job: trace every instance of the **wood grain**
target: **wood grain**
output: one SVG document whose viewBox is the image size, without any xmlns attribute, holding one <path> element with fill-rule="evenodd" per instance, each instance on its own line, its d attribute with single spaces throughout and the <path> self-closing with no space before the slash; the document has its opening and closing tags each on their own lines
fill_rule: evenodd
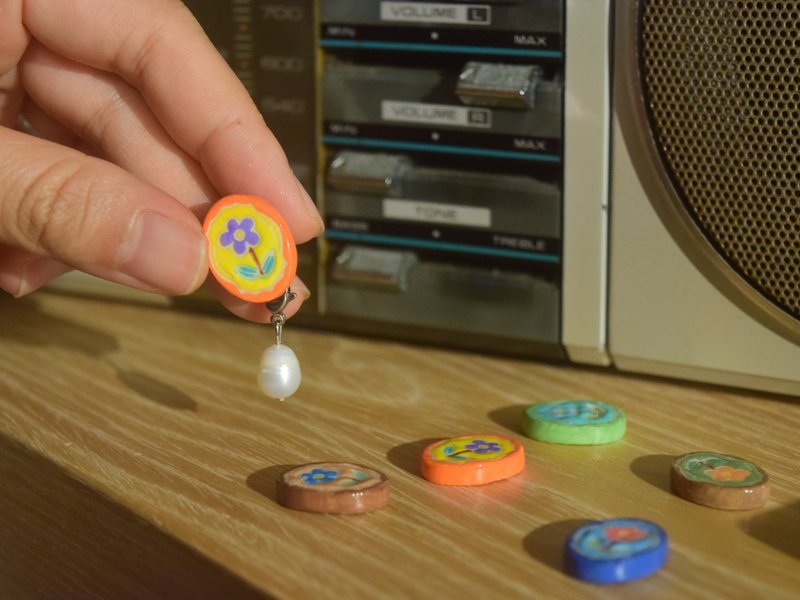
<svg viewBox="0 0 800 600">
<path fill-rule="evenodd" d="M 304 383 L 296 396 L 280 404 L 261 397 L 254 380 L 259 355 L 271 337 L 269 329 L 231 318 L 44 294 L 21 300 L 0 299 L 0 511 L 0 596 L 18 598 L 240 598 L 476 598 L 481 597 L 540 598 L 797 598 L 800 591 L 800 475 L 797 464 L 800 404 L 794 399 L 622 375 L 615 372 L 492 357 L 286 328 L 285 341 L 295 349 L 304 370 Z M 659 522 L 670 535 L 671 554 L 666 568 L 646 580 L 609 588 L 580 583 L 563 574 L 562 547 L 568 532 L 589 519 L 637 516 Z M 275 502 L 275 479 L 290 466 L 329 459 L 368 464 L 390 476 L 393 494 L 388 508 L 360 516 L 327 516 L 288 510 Z M 669 492 L 669 467 L 675 456 L 697 450 L 711 450 L 748 458 L 766 470 L 772 481 L 772 498 L 764 509 L 736 514 L 695 505 Z M 419 477 L 419 452 L 432 440 L 476 431 L 514 436 L 526 447 L 527 470 L 513 479 L 477 488 L 434 486 Z M 547 445 L 522 437 L 519 424 L 525 405 L 560 398 L 595 398 L 619 405 L 628 416 L 628 432 L 621 442 L 595 448 Z"/>
</svg>

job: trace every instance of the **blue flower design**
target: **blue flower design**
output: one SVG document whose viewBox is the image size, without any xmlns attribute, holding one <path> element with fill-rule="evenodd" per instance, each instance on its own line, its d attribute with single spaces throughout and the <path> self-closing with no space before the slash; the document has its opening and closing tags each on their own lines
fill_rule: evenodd
<svg viewBox="0 0 800 600">
<path fill-rule="evenodd" d="M 501 448 L 499 444 L 495 442 L 488 442 L 478 439 L 471 442 L 464 447 L 468 450 L 480 454 L 485 454 L 495 452 L 500 452 Z"/>
<path fill-rule="evenodd" d="M 302 474 L 301 477 L 306 484 L 311 485 L 315 485 L 323 483 L 330 483 L 335 481 L 338 479 L 339 473 L 334 470 L 327 470 L 319 468 L 315 468 L 310 471 Z"/>
<path fill-rule="evenodd" d="M 253 228 L 255 224 L 251 217 L 243 217 L 240 222 L 233 218 L 229 219 L 227 223 L 227 230 L 220 235 L 219 241 L 222 247 L 233 245 L 234 252 L 238 255 L 243 255 L 252 247 L 257 245 L 260 241 L 260 236 Z"/>
<path fill-rule="evenodd" d="M 580 406 L 576 403 L 563 403 L 554 405 L 548 408 L 546 412 L 552 419 L 559 420 L 572 418 L 580 416 L 581 411 Z"/>
<path fill-rule="evenodd" d="M 579 400 L 560 400 L 533 405 L 532 409 L 537 417 L 546 420 L 559 422 L 570 425 L 596 425 L 611 422 L 620 417 L 621 412 L 611 405 L 599 401 Z"/>
</svg>

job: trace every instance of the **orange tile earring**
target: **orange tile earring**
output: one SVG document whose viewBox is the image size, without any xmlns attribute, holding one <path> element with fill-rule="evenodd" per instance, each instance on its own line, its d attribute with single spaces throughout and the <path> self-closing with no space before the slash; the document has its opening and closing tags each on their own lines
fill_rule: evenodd
<svg viewBox="0 0 800 600">
<path fill-rule="evenodd" d="M 295 353 L 282 343 L 282 333 L 286 318 L 284 312 L 286 307 L 296 296 L 289 286 L 295 276 L 297 268 L 297 250 L 288 226 L 278 211 L 263 199 L 248 195 L 229 195 L 216 202 L 206 216 L 204 223 L 211 272 L 226 291 L 243 300 L 257 303 L 264 302 L 271 314 L 271 323 L 276 333 L 276 343 L 266 349 L 261 358 L 258 380 L 259 387 L 267 396 L 282 400 L 292 395 L 299 387 L 301 380 L 300 366 Z"/>
</svg>

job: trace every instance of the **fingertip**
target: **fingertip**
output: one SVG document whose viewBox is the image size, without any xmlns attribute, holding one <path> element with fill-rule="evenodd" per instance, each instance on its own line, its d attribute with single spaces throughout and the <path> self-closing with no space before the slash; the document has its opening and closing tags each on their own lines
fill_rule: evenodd
<svg viewBox="0 0 800 600">
<path fill-rule="evenodd" d="M 299 179 L 295 175 L 294 179 L 300 196 L 300 204 L 305 212 L 307 217 L 307 225 L 301 229 L 297 238 L 297 242 L 301 243 L 320 236 L 324 232 L 325 228 L 324 222 L 315 203 Z"/>
<path fill-rule="evenodd" d="M 109 162 L 81 154 L 71 149 L 0 127 L 0 147 L 6 142 L 17 146 L 0 166 L 0 180 L 9 184 L 3 199 L 4 214 L 13 214 L 16 218 L 0 220 L 0 238 L 4 245 L 38 256 L 50 255 L 57 261 L 98 277 L 150 292 L 173 295 L 187 294 L 197 289 L 205 278 L 208 268 L 205 237 L 197 217 L 175 197 Z M 27 293 L 36 282 L 32 278 L 29 283 L 19 285 L 14 293 Z M 13 282 L 7 280 L 4 285 L 11 287 Z"/>
<path fill-rule="evenodd" d="M 120 246 L 118 252 L 118 261 L 121 271 L 148 288 L 172 295 L 184 295 L 195 291 L 204 281 L 208 273 L 207 252 L 205 238 L 199 224 L 182 221 L 151 210 L 140 211 L 132 222 L 125 240 Z"/>
<path fill-rule="evenodd" d="M 39 289 L 65 273 L 71 271 L 71 267 L 62 263 L 46 257 L 41 257 L 27 264 L 23 272 L 21 280 L 21 285 L 17 297 L 23 296 L 33 292 Z"/>
<path fill-rule="evenodd" d="M 207 288 L 216 296 L 224 307 L 236 316 L 252 322 L 265 324 L 270 322 L 272 315 L 264 303 L 258 303 L 248 302 L 234 296 L 225 290 L 214 277 L 208 277 L 206 284 Z M 296 314 L 300 309 L 302 305 L 310 296 L 310 289 L 296 276 L 290 287 L 297 296 L 284 308 L 284 314 L 287 319 Z"/>
<path fill-rule="evenodd" d="M 0 266 L 0 289 L 17 298 L 22 297 L 35 291 L 59 276 L 71 270 L 69 266 L 48 257 L 35 255 L 19 249 L 4 246 Z"/>
<path fill-rule="evenodd" d="M 205 284 L 207 289 L 213 294 L 226 309 L 234 315 L 246 320 L 261 323 L 265 323 L 269 321 L 269 313 L 264 305 L 244 301 L 239 298 L 234 296 L 227 291 L 222 286 L 213 276 L 209 275 L 206 280 Z"/>
<path fill-rule="evenodd" d="M 296 314 L 300 309 L 304 302 L 310 298 L 311 294 L 309 289 L 299 277 L 295 277 L 292 282 L 290 288 L 295 293 L 296 297 L 285 307 L 284 313 L 287 319 Z"/>
</svg>

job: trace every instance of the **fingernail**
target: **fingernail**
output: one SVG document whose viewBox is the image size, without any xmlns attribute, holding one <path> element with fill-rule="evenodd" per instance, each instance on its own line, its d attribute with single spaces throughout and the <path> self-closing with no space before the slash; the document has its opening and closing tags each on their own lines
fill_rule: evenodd
<svg viewBox="0 0 800 600">
<path fill-rule="evenodd" d="M 298 178 L 295 176 L 298 189 L 304 201 L 305 207 L 308 213 L 317 223 L 317 227 L 318 231 L 317 235 L 321 235 L 325 228 L 324 222 L 320 214 L 316 205 Z"/>
<path fill-rule="evenodd" d="M 0 288 L 17 298 L 23 297 L 71 269 L 67 266 L 48 257 L 32 257 L 19 265 L 17 269 L 0 274 Z"/>
<path fill-rule="evenodd" d="M 26 264 L 23 271 L 17 298 L 37 290 L 57 277 L 71 270 L 69 266 L 46 257 L 42 257 L 31 261 Z"/>
<path fill-rule="evenodd" d="M 23 284 L 23 280 L 21 274 L 17 273 L 8 272 L 4 273 L 0 273 L 0 289 L 17 298 L 24 296 L 27 292 Z"/>
<path fill-rule="evenodd" d="M 178 295 L 194 291 L 202 282 L 206 275 L 206 244 L 200 227 L 190 227 L 157 213 L 146 211 L 139 214 L 135 221 L 131 226 L 126 240 L 119 249 L 118 262 L 121 271 L 146 285 L 164 293 Z"/>
</svg>

